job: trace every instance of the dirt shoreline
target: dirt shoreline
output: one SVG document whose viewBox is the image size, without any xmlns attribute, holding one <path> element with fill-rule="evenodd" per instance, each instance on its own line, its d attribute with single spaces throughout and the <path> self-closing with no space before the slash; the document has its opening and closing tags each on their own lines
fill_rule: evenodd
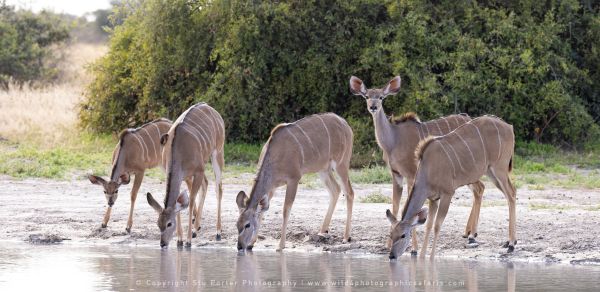
<svg viewBox="0 0 600 292">
<path fill-rule="evenodd" d="M 523 187 L 517 191 L 517 245 L 514 253 L 509 254 L 499 245 L 507 239 L 508 211 L 502 192 L 487 184 L 480 219 L 478 240 L 481 245 L 476 248 L 465 248 L 466 240 L 461 237 L 470 211 L 471 193 L 467 188 L 460 188 L 454 198 L 440 234 L 437 256 L 444 257 L 509 261 L 526 261 L 600 265 L 600 229 L 594 228 L 600 221 L 600 190 L 529 190 Z M 0 200 L 3 209 L 0 213 L 0 231 L 3 240 L 45 243 L 45 240 L 67 239 L 69 243 L 143 245 L 158 245 L 159 232 L 155 223 L 157 216 L 147 203 L 144 194 L 149 191 L 158 196 L 164 193 L 164 184 L 156 180 L 149 179 L 143 183 L 136 203 L 133 227 L 130 235 L 125 231 L 130 201 L 129 194 L 130 186 L 123 187 L 115 204 L 108 228 L 100 228 L 106 204 L 101 189 L 84 180 L 60 181 L 41 179 L 16 180 L 8 177 L 0 177 Z M 356 196 L 353 214 L 352 243 L 342 244 L 342 235 L 345 223 L 346 206 L 344 197 L 340 197 L 331 223 L 329 239 L 316 236 L 327 209 L 329 197 L 321 186 L 314 188 L 301 185 L 292 209 L 288 231 L 287 251 L 387 254 L 384 244 L 388 234 L 389 225 L 384 212 L 390 205 L 360 203 L 360 198 L 377 191 L 387 195 L 391 194 L 391 184 L 378 185 L 354 185 Z M 237 237 L 235 225 L 238 215 L 235 196 L 239 190 L 248 190 L 250 185 L 226 184 L 224 190 L 222 217 L 223 223 L 223 239 L 219 242 L 215 241 L 216 203 L 214 186 L 210 185 L 205 204 L 200 235 L 193 240 L 193 249 L 205 246 L 235 248 Z M 274 197 L 269 210 L 265 214 L 261 232 L 266 238 L 257 243 L 255 248 L 275 251 L 280 235 L 284 192 L 280 189 Z M 420 242 L 424 228 L 419 228 Z M 169 248 L 177 248 L 174 240 Z"/>
</svg>

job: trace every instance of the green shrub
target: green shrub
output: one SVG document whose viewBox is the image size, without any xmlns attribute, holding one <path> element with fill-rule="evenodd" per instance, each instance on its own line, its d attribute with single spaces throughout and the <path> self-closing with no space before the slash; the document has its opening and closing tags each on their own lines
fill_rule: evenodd
<svg viewBox="0 0 600 292">
<path fill-rule="evenodd" d="M 214 106 L 224 117 L 229 142 L 264 143 L 274 125 L 295 120 L 312 113 L 331 111 L 346 117 L 355 131 L 355 156 L 352 166 L 363 166 L 381 162 L 363 99 L 349 94 L 348 81 L 351 75 L 359 76 L 369 87 L 383 86 L 393 75 L 402 75 L 402 90 L 397 96 L 386 98 L 385 107 L 388 114 L 415 111 L 425 120 L 457 112 L 466 112 L 472 116 L 495 114 L 513 125 L 518 140 L 554 144 L 563 148 L 596 149 L 600 143 L 598 92 L 600 32 L 599 3 L 555 0 L 547 1 L 389 1 L 361 0 L 339 1 L 285 1 L 199 0 L 149 0 L 116 8 L 124 24 L 115 26 L 111 37 L 109 53 L 91 68 L 96 77 L 88 89 L 79 115 L 84 126 L 100 132 L 116 131 L 162 116 L 174 119 L 194 102 L 205 101 Z"/>
<path fill-rule="evenodd" d="M 56 77 L 57 70 L 56 65 L 57 57 L 53 50 L 55 46 L 60 44 L 69 38 L 69 28 L 59 16 L 47 11 L 43 11 L 37 14 L 24 10 L 17 10 L 12 6 L 7 5 L 5 0 L 0 0 L 0 89 L 8 90 L 10 81 L 22 86 L 25 82 L 32 81 L 47 82 Z"/>
</svg>

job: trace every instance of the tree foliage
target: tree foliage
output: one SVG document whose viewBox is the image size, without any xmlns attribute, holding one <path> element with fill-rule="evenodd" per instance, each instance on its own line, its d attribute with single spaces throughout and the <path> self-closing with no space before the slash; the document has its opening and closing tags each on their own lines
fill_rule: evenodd
<svg viewBox="0 0 600 292">
<path fill-rule="evenodd" d="M 357 75 L 370 86 L 381 86 L 395 75 L 400 75 L 403 81 L 401 94 L 386 99 L 385 106 L 388 114 L 415 110 L 424 120 L 456 112 L 465 112 L 471 115 L 494 114 L 513 124 L 518 139 L 553 143 L 571 148 L 598 142 L 600 113 L 599 90 L 600 46 L 600 5 L 592 1 L 559 0 L 537 1 L 392 1 L 358 0 L 336 1 L 312 0 L 307 1 L 177 0 L 124 1 L 115 12 L 125 22 L 114 28 L 109 53 L 92 67 L 97 77 L 89 87 L 80 115 L 83 125 L 97 131 L 115 131 L 161 116 L 174 118 L 193 102 L 207 101 L 224 116 L 229 141 L 263 142 L 275 124 L 300 118 L 311 113 L 331 111 L 346 117 L 357 131 L 355 147 L 357 153 L 368 155 L 376 148 L 370 118 L 362 98 L 352 96 L 347 89 L 350 75 Z"/>
<path fill-rule="evenodd" d="M 7 89 L 10 81 L 21 84 L 27 81 L 48 81 L 55 77 L 57 70 L 53 65 L 55 60 L 51 48 L 69 38 L 69 27 L 57 15 L 44 11 L 36 15 L 29 11 L 17 11 L 11 6 L 7 5 L 4 1 L 0 1 L 0 88 Z"/>
</svg>

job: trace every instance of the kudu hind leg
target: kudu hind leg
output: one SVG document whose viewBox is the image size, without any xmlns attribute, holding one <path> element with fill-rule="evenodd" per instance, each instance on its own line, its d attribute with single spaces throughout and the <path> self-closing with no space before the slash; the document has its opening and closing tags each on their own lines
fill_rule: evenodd
<svg viewBox="0 0 600 292">
<path fill-rule="evenodd" d="M 516 236 L 516 189 L 512 183 L 510 179 L 508 171 L 508 167 L 502 168 L 507 170 L 499 171 L 493 167 L 489 167 L 488 175 L 492 180 L 497 187 L 502 191 L 505 196 L 507 200 L 509 211 L 509 240 L 504 245 L 504 247 L 508 248 L 508 252 L 514 251 L 514 247 L 517 243 Z"/>
<path fill-rule="evenodd" d="M 282 251 L 285 247 L 287 227 L 289 217 L 292 205 L 295 199 L 296 194 L 299 181 L 299 179 L 295 179 L 297 180 L 288 181 L 286 188 L 286 194 L 284 202 L 283 211 L 283 220 L 281 234 L 280 242 L 277 251 Z"/>
<path fill-rule="evenodd" d="M 350 233 L 351 233 L 352 214 L 354 197 L 354 193 L 349 177 L 349 161 L 348 163 L 337 168 L 336 171 L 342 183 L 343 190 L 346 196 L 347 210 L 346 226 L 344 236 L 343 242 L 347 242 L 351 241 Z"/>
<path fill-rule="evenodd" d="M 131 231 L 133 220 L 133 216 L 135 203 L 137 196 L 137 194 L 141 185 L 144 175 L 144 171 L 140 172 L 136 172 L 134 176 L 134 181 L 133 186 L 131 192 L 131 201 L 129 214 L 126 229 L 127 233 L 130 233 Z"/>
<path fill-rule="evenodd" d="M 340 187 L 336 181 L 331 170 L 327 169 L 327 170 L 320 172 L 319 175 L 321 180 L 325 185 L 328 191 L 330 196 L 330 200 L 328 209 L 320 230 L 320 233 L 323 234 L 328 233 L 328 231 L 332 215 L 338 200 L 339 196 L 341 190 Z"/>
<path fill-rule="evenodd" d="M 485 189 L 485 185 L 481 181 L 477 181 L 476 183 L 469 185 L 469 187 L 473 193 L 473 202 L 472 207 L 468 221 L 465 229 L 464 238 L 469 238 L 469 244 L 475 244 L 476 242 L 474 238 L 477 237 L 478 218 L 479 218 L 481 208 L 482 200 L 483 193 Z"/>
<path fill-rule="evenodd" d="M 195 208 L 196 200 L 197 193 L 204 183 L 205 176 L 203 171 L 193 176 L 192 184 L 192 188 L 189 195 L 189 208 L 188 227 L 186 247 L 191 247 L 191 242 L 193 237 L 193 233 L 194 225 L 192 222 L 193 213 Z M 201 208 L 198 209 L 198 215 L 194 224 L 198 225 L 200 220 L 201 214 Z"/>
<path fill-rule="evenodd" d="M 215 175 L 215 185 L 217 204 L 217 219 L 216 226 L 217 232 L 215 237 L 217 241 L 221 240 L 222 227 L 221 216 L 221 205 L 223 193 L 222 188 L 222 173 L 224 166 L 224 161 L 223 152 L 217 152 L 213 152 L 211 161 L 212 161 L 213 170 Z"/>
</svg>

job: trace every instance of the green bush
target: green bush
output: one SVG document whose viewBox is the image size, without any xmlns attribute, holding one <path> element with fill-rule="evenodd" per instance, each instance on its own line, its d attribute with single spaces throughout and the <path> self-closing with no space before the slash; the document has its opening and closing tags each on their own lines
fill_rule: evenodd
<svg viewBox="0 0 600 292">
<path fill-rule="evenodd" d="M 96 77 L 89 87 L 79 115 L 84 126 L 99 132 L 117 131 L 162 116 L 173 119 L 194 102 L 206 101 L 217 109 L 224 118 L 229 142 L 263 143 L 276 123 L 295 120 L 312 113 L 330 111 L 345 116 L 355 131 L 354 166 L 379 163 L 381 155 L 374 141 L 373 128 L 363 100 L 348 93 L 348 80 L 351 75 L 359 76 L 368 86 L 382 86 L 395 74 L 403 77 L 401 93 L 385 101 L 387 114 L 415 111 L 425 120 L 457 112 L 465 112 L 471 115 L 494 114 L 513 124 L 517 140 L 553 144 L 563 148 L 594 149 L 600 144 L 598 92 L 600 32 L 599 3 L 587 1 L 434 1 L 389 1 L 361 0 L 339 1 L 311 1 L 173 0 L 147 0 L 118 7 L 116 11 L 123 23 L 115 27 L 111 36 L 109 53 L 91 68 Z"/>
<path fill-rule="evenodd" d="M 29 81 L 47 82 L 56 77 L 56 54 L 53 54 L 53 47 L 67 40 L 69 36 L 69 28 L 59 16 L 49 12 L 43 11 L 38 14 L 22 10 L 16 11 L 13 6 L 8 6 L 4 0 L 0 0 L 0 89 L 8 90 L 10 81 L 20 85 Z"/>
</svg>

